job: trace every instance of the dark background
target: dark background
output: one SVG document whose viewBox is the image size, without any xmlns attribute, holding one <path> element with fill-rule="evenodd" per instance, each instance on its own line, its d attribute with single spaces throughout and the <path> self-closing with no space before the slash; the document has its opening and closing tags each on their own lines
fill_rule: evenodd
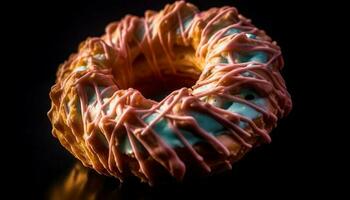
<svg viewBox="0 0 350 200">
<path fill-rule="evenodd" d="M 331 158 L 328 145 L 317 142 L 317 138 L 325 138 L 322 133 L 329 129 L 321 124 L 326 120 L 318 107 L 325 99 L 315 99 L 321 90 L 327 88 L 329 84 L 317 82 L 314 78 L 325 74 L 327 65 L 324 54 L 318 54 L 326 47 L 319 41 L 324 39 L 320 32 L 330 30 L 323 26 L 329 18 L 327 13 L 331 8 L 321 8 L 319 4 L 307 5 L 301 1 L 269 1 L 251 0 L 201 1 L 190 1 L 198 6 L 201 11 L 211 7 L 229 5 L 237 7 L 240 13 L 253 20 L 253 24 L 264 30 L 281 46 L 285 61 L 285 67 L 282 72 L 293 100 L 294 108 L 288 117 L 281 120 L 277 128 L 272 133 L 273 142 L 254 150 L 233 167 L 232 171 L 221 175 L 191 183 L 168 185 L 150 188 L 146 185 L 131 181 L 121 186 L 113 179 L 99 176 L 92 172 L 88 172 L 102 186 L 105 200 L 111 194 L 121 199 L 173 199 L 190 197 L 223 199 L 223 197 L 240 198 L 257 196 L 285 198 L 321 195 L 328 191 L 321 189 L 327 176 L 321 168 L 326 164 L 315 162 L 322 158 Z M 55 80 L 55 73 L 59 64 L 63 62 L 71 53 L 76 51 L 78 44 L 89 36 L 99 36 L 103 34 L 105 26 L 110 22 L 120 19 L 127 14 L 142 16 L 146 9 L 161 10 L 167 1 L 146 0 L 108 1 L 57 1 L 18 3 L 8 21 L 10 25 L 9 33 L 16 38 L 10 41 L 12 47 L 8 50 L 14 58 L 10 58 L 10 69 L 15 80 L 10 81 L 12 86 L 9 92 L 15 96 L 12 100 L 16 102 L 15 112 L 11 111 L 9 124 L 11 132 L 6 131 L 5 135 L 10 135 L 11 139 L 3 140 L 4 154 L 8 169 L 5 173 L 12 173 L 13 177 L 6 184 L 14 198 L 48 199 L 53 186 L 61 184 L 77 161 L 51 136 L 51 125 L 46 115 L 50 107 L 49 92 Z M 89 190 L 98 190 L 97 183 L 93 183 Z"/>
</svg>

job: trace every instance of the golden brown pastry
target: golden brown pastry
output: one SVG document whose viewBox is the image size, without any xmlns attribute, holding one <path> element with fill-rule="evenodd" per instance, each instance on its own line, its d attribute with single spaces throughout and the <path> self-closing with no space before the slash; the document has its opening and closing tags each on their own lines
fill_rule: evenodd
<svg viewBox="0 0 350 200">
<path fill-rule="evenodd" d="M 276 124 L 278 119 L 286 115 L 291 109 L 291 100 L 280 72 L 283 66 L 283 60 L 280 49 L 264 32 L 255 27 L 233 7 L 214 8 L 201 12 L 192 4 L 179 1 L 169 5 L 159 12 L 146 11 L 144 18 L 128 15 L 120 21 L 109 24 L 106 29 L 106 34 L 99 38 L 89 38 L 80 45 L 78 53 L 71 55 L 69 59 L 59 67 L 56 82 L 50 93 L 52 107 L 48 114 L 53 126 L 53 135 L 58 138 L 62 145 L 84 164 L 102 174 L 113 176 L 121 180 L 129 176 L 134 175 L 151 184 L 173 178 L 181 180 L 186 176 L 199 176 L 231 168 L 231 164 L 241 158 L 244 154 L 257 145 L 271 141 L 269 133 Z"/>
</svg>

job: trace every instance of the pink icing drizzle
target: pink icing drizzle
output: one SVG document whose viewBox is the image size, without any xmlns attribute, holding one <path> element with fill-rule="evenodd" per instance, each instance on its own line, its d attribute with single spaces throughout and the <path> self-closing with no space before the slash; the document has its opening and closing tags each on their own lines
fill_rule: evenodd
<svg viewBox="0 0 350 200">
<path fill-rule="evenodd" d="M 232 7 L 214 8 L 204 12 L 199 12 L 193 5 L 180 1 L 167 7 L 159 14 L 146 13 L 145 19 L 127 15 L 123 20 L 110 24 L 106 30 L 106 35 L 101 38 L 90 38 L 83 49 L 62 66 L 58 74 L 59 78 L 50 95 L 54 104 L 48 115 L 52 121 L 54 112 L 61 117 L 76 139 L 66 137 L 64 140 L 77 142 L 82 137 L 90 151 L 97 156 L 97 160 L 91 162 L 72 146 L 68 149 L 87 165 L 91 166 L 100 173 L 107 174 L 123 179 L 127 164 L 123 157 L 120 147 L 122 138 L 127 137 L 130 142 L 134 156 L 138 163 L 142 178 L 152 184 L 155 180 L 145 160 L 150 156 L 179 180 L 183 178 L 186 170 L 186 166 L 174 149 L 162 140 L 152 127 L 156 123 L 161 119 L 166 119 L 170 127 L 176 134 L 186 150 L 205 171 L 210 172 L 211 168 L 205 160 L 184 137 L 181 132 L 180 127 L 187 127 L 195 134 L 206 141 L 221 155 L 226 164 L 230 169 L 231 165 L 228 159 L 231 155 L 229 149 L 214 136 L 201 128 L 196 119 L 188 114 L 188 110 L 195 110 L 208 115 L 223 125 L 227 130 L 228 134 L 242 146 L 249 149 L 255 144 L 249 140 L 254 134 L 267 142 L 271 141 L 267 128 L 257 126 L 254 121 L 238 114 L 216 107 L 202 100 L 208 97 L 217 97 L 246 104 L 261 113 L 265 124 L 275 125 L 278 119 L 289 112 L 291 108 L 291 100 L 279 71 L 283 66 L 283 61 L 279 47 L 262 31 L 254 27 L 249 20 L 238 14 L 236 9 Z M 157 52 L 161 49 L 169 63 L 172 73 L 177 73 L 177 69 L 171 64 L 175 53 L 171 50 L 175 43 L 194 47 L 196 58 L 204 60 L 206 64 L 198 80 L 192 89 L 184 88 L 174 91 L 165 98 L 159 102 L 144 98 L 139 91 L 128 87 L 135 82 L 132 52 L 131 42 L 135 42 L 140 55 L 144 54 L 153 74 L 162 80 L 162 73 L 157 61 Z M 253 87 L 268 99 L 269 109 L 260 107 L 232 93 L 245 85 Z M 241 63 L 236 63 L 233 52 L 251 52 L 253 51 L 265 51 L 269 56 L 268 62 L 264 63 L 253 62 Z M 164 28 L 169 21 L 176 21 L 180 32 L 180 37 L 173 31 Z M 221 55 L 222 52 L 227 52 L 228 63 L 210 63 L 211 60 Z M 88 101 L 87 87 L 93 87 L 95 99 L 92 103 Z M 149 124 L 144 122 L 145 117 L 155 113 L 159 115 Z M 249 124 L 251 131 L 240 128 L 237 124 L 240 120 Z M 225 36 L 226 31 L 233 27 L 243 32 Z M 136 38 L 134 31 L 143 27 L 144 33 L 142 38 Z M 192 15 L 193 19 L 186 28 L 183 23 L 183 19 Z M 83 60 L 87 70 L 74 71 Z M 74 100 L 69 94 L 71 90 L 76 91 L 78 98 Z M 74 106 L 82 110 L 72 117 L 72 110 Z M 209 84 L 214 85 L 202 92 L 198 89 Z M 105 57 L 101 60 L 94 57 L 96 51 Z M 256 34 L 256 39 L 247 38 L 246 33 Z M 240 75 L 248 71 L 255 77 L 249 77 Z M 79 125 L 83 127 L 84 134 L 79 133 Z M 141 151 L 137 145 L 142 145 L 145 151 Z M 53 122 L 55 129 L 60 130 L 59 126 Z M 196 35 L 199 26 L 201 30 L 200 35 Z M 194 42 L 194 37 L 199 37 L 199 42 Z M 182 42 L 175 42 L 178 36 Z M 73 103 L 79 101 L 79 106 Z"/>
</svg>

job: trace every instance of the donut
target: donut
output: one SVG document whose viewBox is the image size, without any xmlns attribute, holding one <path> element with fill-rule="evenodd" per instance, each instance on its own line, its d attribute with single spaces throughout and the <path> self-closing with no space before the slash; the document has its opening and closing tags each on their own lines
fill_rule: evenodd
<svg viewBox="0 0 350 200">
<path fill-rule="evenodd" d="M 127 14 L 122 20 L 108 24 L 104 36 L 89 38 L 80 44 L 78 52 L 73 54 L 58 68 L 56 81 L 49 92 L 52 105 L 48 115 L 53 127 L 52 133 L 64 147 L 87 167 L 92 168 L 101 174 L 115 177 L 121 181 L 135 176 L 152 185 L 159 182 L 180 181 L 186 178 L 211 175 L 230 169 L 232 165 L 252 149 L 262 144 L 271 142 L 270 132 L 277 125 L 277 121 L 288 114 L 292 107 L 291 98 L 286 88 L 285 82 L 280 72 L 284 64 L 280 48 L 265 32 L 255 27 L 250 20 L 239 14 L 236 8 L 228 6 L 201 11 L 192 4 L 181 1 L 177 1 L 158 12 L 147 10 L 143 18 Z"/>
</svg>

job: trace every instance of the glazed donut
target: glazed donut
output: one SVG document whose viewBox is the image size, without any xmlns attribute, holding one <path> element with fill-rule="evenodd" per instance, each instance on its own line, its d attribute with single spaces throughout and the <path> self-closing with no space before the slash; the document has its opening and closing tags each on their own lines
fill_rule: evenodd
<svg viewBox="0 0 350 200">
<path fill-rule="evenodd" d="M 151 184 L 169 180 L 181 180 L 185 177 L 203 176 L 231 168 L 232 163 L 238 160 L 250 150 L 262 143 L 269 143 L 271 139 L 269 133 L 275 127 L 278 120 L 290 112 L 292 105 L 291 100 L 280 72 L 284 64 L 279 46 L 263 31 L 253 26 L 250 20 L 240 15 L 234 7 L 211 8 L 207 11 L 200 12 L 193 4 L 179 1 L 167 6 L 159 12 L 146 11 L 144 18 L 128 15 L 120 21 L 109 24 L 106 29 L 106 34 L 101 37 L 89 38 L 80 44 L 78 53 L 74 54 L 58 68 L 56 83 L 49 94 L 53 104 L 48 114 L 53 126 L 53 135 L 58 138 L 61 144 L 86 166 L 94 169 L 101 174 L 113 176 L 122 181 L 127 177 L 136 176 L 142 180 Z"/>
</svg>

